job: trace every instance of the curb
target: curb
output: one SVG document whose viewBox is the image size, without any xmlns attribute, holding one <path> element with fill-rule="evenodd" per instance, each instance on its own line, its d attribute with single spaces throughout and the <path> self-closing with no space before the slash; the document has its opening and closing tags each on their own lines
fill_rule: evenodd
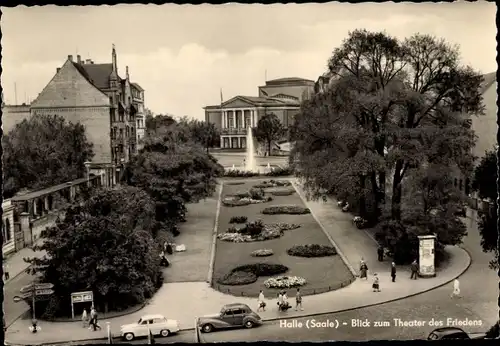
<svg viewBox="0 0 500 346">
<path fill-rule="evenodd" d="M 460 273 L 449 280 L 441 284 L 425 290 L 382 302 L 368 304 L 350 308 L 318 313 L 313 313 L 296 316 L 284 316 L 262 319 L 263 322 L 268 322 L 280 320 L 286 320 L 320 316 L 351 311 L 385 304 L 405 299 L 429 292 L 448 284 L 464 274 L 470 267 L 472 263 L 472 259 L 468 250 L 464 248 L 458 247 L 463 250 L 467 256 L 468 260 L 468 264 Z M 6 343 L 10 345 L 20 345 L 24 346 L 31 345 L 35 346 L 42 345 L 48 345 L 46 344 L 54 345 L 83 342 L 85 341 L 102 340 L 107 340 L 107 337 L 100 337 L 98 338 L 56 342 L 47 342 L 36 344 L 32 343 L 28 344 L 13 343 L 6 340 Z M 180 332 L 192 331 L 196 328 L 187 328 L 185 329 L 181 329 Z M 120 338 L 113 335 L 113 339 Z"/>
<path fill-rule="evenodd" d="M 338 254 L 351 273 L 354 277 L 354 278 L 358 277 L 358 273 L 354 270 L 353 266 L 349 263 L 347 259 L 339 247 L 331 236 L 326 231 L 324 227 L 313 212 L 314 211 L 310 210 L 312 216 L 323 232 L 332 245 L 335 247 Z M 302 193 L 300 193 L 295 181 L 292 181 L 292 184 L 297 193 L 300 197 L 305 206 L 306 205 L 307 205 Z"/>
<path fill-rule="evenodd" d="M 212 283 L 214 267 L 215 262 L 216 248 L 218 228 L 221 203 L 222 192 L 224 187 L 224 181 L 220 181 L 220 189 L 218 194 L 218 198 L 216 210 L 216 214 L 215 218 L 213 231 L 212 236 L 211 253 L 209 269 L 207 278 L 207 282 L 212 288 Z"/>
</svg>

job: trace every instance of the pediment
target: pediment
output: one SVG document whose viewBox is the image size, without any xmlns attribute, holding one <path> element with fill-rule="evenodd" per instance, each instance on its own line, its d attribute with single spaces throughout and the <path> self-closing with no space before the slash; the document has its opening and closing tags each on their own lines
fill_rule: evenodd
<svg viewBox="0 0 500 346">
<path fill-rule="evenodd" d="M 249 107 L 254 107 L 255 105 L 243 98 L 238 96 L 237 96 L 223 103 L 222 106 L 225 108 L 230 108 Z"/>
</svg>

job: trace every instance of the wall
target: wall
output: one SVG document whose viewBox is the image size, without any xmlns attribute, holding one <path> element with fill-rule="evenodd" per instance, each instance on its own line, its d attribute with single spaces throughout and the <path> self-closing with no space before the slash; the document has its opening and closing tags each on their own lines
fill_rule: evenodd
<svg viewBox="0 0 500 346">
<path fill-rule="evenodd" d="M 291 86 L 259 86 L 259 97 L 266 97 L 261 91 L 265 91 L 268 95 L 270 97 L 277 94 L 283 94 L 292 96 L 296 97 L 300 100 L 302 100 L 303 91 L 309 88 L 312 90 L 314 88 L 314 84 L 309 86 L 305 85 Z"/>
<path fill-rule="evenodd" d="M 475 146 L 473 150 L 473 154 L 478 157 L 484 156 L 485 152 L 493 149 L 495 144 L 497 144 L 497 140 L 496 136 L 497 130 L 497 108 L 496 104 L 497 96 L 497 82 L 495 82 L 487 89 L 483 95 L 483 100 L 485 107 L 485 115 L 477 116 L 472 116 L 472 128 L 478 138 Z"/>
<path fill-rule="evenodd" d="M 79 122 L 85 126 L 86 135 L 89 142 L 93 143 L 94 156 L 91 161 L 94 163 L 111 163 L 112 158 L 111 154 L 110 123 L 109 107 L 95 107 L 91 108 L 66 108 L 36 109 L 31 111 L 35 114 L 47 114 L 54 115 L 56 114 L 63 117 L 68 121 L 75 122 Z"/>
<path fill-rule="evenodd" d="M 6 105 L 2 107 L 2 124 L 3 130 L 5 134 L 7 133 L 15 127 L 15 125 L 30 117 L 30 105 L 16 105 L 18 106 L 10 105 Z"/>
</svg>

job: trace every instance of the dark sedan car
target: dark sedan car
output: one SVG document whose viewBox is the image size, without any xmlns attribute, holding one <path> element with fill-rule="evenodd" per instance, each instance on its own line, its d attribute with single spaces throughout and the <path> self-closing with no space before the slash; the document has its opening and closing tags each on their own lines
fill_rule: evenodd
<svg viewBox="0 0 500 346">
<path fill-rule="evenodd" d="M 460 328 L 454 327 L 442 327 L 444 328 L 439 328 L 432 331 L 429 335 L 427 339 L 429 340 L 464 339 L 470 340 L 471 339 L 485 339 L 485 333 L 473 333 L 469 334 Z"/>
<path fill-rule="evenodd" d="M 198 319 L 198 326 L 202 332 L 207 333 L 211 332 L 216 329 L 224 329 L 242 327 L 251 328 L 262 324 L 261 317 L 256 313 L 246 304 L 235 303 L 224 305 L 219 314 L 203 316 Z"/>
</svg>

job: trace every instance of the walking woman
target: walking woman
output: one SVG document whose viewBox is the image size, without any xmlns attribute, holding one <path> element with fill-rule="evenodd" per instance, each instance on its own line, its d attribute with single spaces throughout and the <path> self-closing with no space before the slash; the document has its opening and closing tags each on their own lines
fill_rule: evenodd
<svg viewBox="0 0 500 346">
<path fill-rule="evenodd" d="M 360 278 L 365 278 L 367 281 L 367 274 L 368 268 L 366 264 L 362 258 L 360 266 Z"/>
</svg>

